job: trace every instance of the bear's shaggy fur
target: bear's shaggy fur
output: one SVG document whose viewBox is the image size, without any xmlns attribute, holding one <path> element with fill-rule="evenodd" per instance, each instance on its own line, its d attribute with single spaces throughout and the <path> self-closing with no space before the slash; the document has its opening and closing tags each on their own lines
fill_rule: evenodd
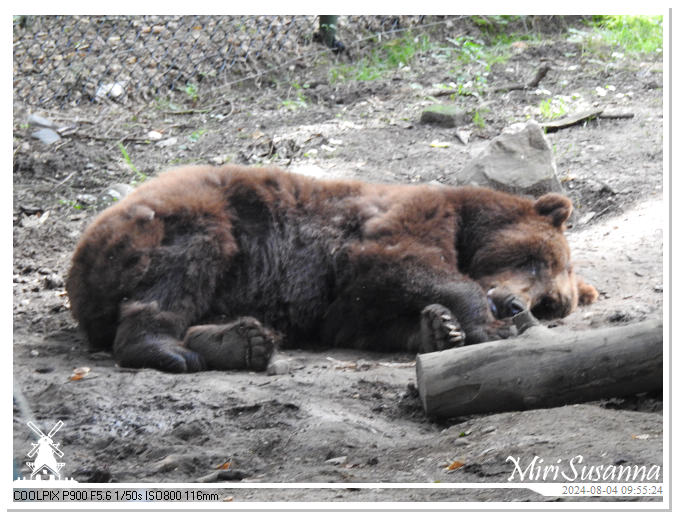
<svg viewBox="0 0 679 520">
<path fill-rule="evenodd" d="M 290 345 L 311 344 L 372 349 L 426 351 L 497 339 L 510 333 L 506 318 L 528 307 L 540 318 L 564 317 L 580 303 L 589 303 L 598 296 L 594 288 L 575 278 L 563 229 L 573 207 L 566 197 L 549 193 L 536 201 L 482 188 L 372 184 L 355 181 L 323 181 L 268 168 L 196 166 L 176 169 L 144 184 L 126 198 L 103 212 L 86 230 L 76 250 L 67 283 L 71 309 L 94 349 L 110 349 L 121 366 L 150 367 L 171 371 L 190 371 L 208 368 L 265 368 L 274 347 L 281 341 Z"/>
</svg>

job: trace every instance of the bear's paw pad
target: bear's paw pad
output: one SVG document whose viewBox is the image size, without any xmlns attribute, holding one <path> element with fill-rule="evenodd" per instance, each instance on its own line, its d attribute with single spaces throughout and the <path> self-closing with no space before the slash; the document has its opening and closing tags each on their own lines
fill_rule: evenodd
<svg viewBox="0 0 679 520">
<path fill-rule="evenodd" d="M 201 354 L 210 369 L 224 370 L 243 369 L 258 371 L 265 370 L 277 346 L 278 339 L 275 333 L 261 324 L 257 319 L 249 317 L 243 317 L 233 322 L 222 325 L 203 325 L 191 327 L 186 335 L 184 344 L 186 348 Z"/>
</svg>

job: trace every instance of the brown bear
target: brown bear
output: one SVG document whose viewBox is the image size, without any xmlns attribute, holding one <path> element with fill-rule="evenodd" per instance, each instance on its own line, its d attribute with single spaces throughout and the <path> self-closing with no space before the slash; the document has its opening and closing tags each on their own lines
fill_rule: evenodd
<svg viewBox="0 0 679 520">
<path fill-rule="evenodd" d="M 339 347 L 426 352 L 503 338 L 512 332 L 508 317 L 528 308 L 540 319 L 564 317 L 580 303 L 591 303 L 598 293 L 575 276 L 563 231 L 573 205 L 564 195 L 548 194 L 534 200 L 482 188 L 423 185 L 387 185 L 344 180 L 318 180 L 270 168 L 194 166 L 176 169 L 146 183 L 105 211 L 86 230 L 75 252 L 67 284 L 72 311 L 94 349 L 110 349 L 121 366 L 147 367 L 176 372 L 232 368 L 265 369 L 275 347 L 281 343 L 298 346 L 317 344 Z"/>
</svg>

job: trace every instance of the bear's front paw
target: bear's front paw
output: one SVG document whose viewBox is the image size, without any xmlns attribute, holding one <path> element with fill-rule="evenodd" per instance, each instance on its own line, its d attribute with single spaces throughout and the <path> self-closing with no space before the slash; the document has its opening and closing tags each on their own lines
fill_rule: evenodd
<svg viewBox="0 0 679 520">
<path fill-rule="evenodd" d="M 420 333 L 420 340 L 419 352 L 424 353 L 449 349 L 459 347 L 465 345 L 465 334 L 456 318 L 448 308 L 438 304 L 432 304 L 421 310 Z"/>
</svg>

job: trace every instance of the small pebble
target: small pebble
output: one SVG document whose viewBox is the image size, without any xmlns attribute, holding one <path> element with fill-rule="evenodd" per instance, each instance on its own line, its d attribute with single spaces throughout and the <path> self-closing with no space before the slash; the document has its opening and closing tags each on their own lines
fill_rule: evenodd
<svg viewBox="0 0 679 520">
<path fill-rule="evenodd" d="M 290 373 L 290 364 L 288 359 L 279 358 L 281 359 L 275 359 L 268 364 L 267 371 L 267 375 L 282 375 Z"/>
</svg>

